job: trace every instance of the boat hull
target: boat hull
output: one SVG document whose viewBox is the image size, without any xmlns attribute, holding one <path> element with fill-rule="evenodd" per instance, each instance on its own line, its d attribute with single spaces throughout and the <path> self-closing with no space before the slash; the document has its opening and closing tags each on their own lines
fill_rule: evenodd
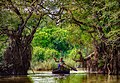
<svg viewBox="0 0 120 83">
<path fill-rule="evenodd" d="M 68 68 L 61 70 L 63 69 L 53 69 L 52 72 L 54 74 L 70 74 L 70 69 L 66 69 Z"/>
</svg>

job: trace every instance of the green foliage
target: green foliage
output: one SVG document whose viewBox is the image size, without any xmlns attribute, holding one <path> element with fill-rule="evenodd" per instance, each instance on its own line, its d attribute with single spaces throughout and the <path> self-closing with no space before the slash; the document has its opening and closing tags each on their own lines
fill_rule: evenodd
<svg viewBox="0 0 120 83">
<path fill-rule="evenodd" d="M 3 11 L 0 11 L 0 26 L 2 27 L 6 27 L 7 25 L 7 28 L 11 29 L 9 30 L 13 29 L 14 29 L 14 30 L 18 28 L 18 23 L 19 25 L 20 20 L 18 20 L 18 17 L 13 13 L 5 10 L 1 10 Z M 0 27 L 0 29 L 1 29 L 1 28 Z"/>
<path fill-rule="evenodd" d="M 86 23 L 82 25 L 81 23 L 80 29 L 83 31 L 87 31 L 96 30 L 94 33 L 95 35 L 97 32 L 97 35 L 100 33 L 98 29 L 97 31 L 97 26 L 98 27 L 102 27 L 102 29 L 105 35 L 106 35 L 112 30 L 119 29 L 119 21 L 120 23 L 119 17 L 120 13 L 119 2 L 118 0 L 111 1 L 107 0 L 96 1 L 82 0 L 84 1 L 80 0 L 76 0 L 73 5 L 71 2 L 72 7 L 71 9 L 71 5 L 68 9 L 72 11 L 72 14 L 74 17 L 75 18 L 79 21 L 84 23 Z M 96 37 L 94 38 L 99 38 L 99 36 L 94 36 Z M 92 26 L 96 26 L 96 27 L 92 27 Z M 86 33 L 88 32 L 84 32 Z"/>
<path fill-rule="evenodd" d="M 72 58 L 71 59 L 75 57 L 76 57 L 78 60 L 79 56 L 77 52 L 78 50 L 76 48 L 72 48 L 74 49 L 68 51 L 68 58 Z"/>
<path fill-rule="evenodd" d="M 35 34 L 32 43 L 34 49 L 33 52 L 33 62 L 34 62 L 38 61 L 36 62 L 43 61 L 41 62 L 45 63 L 43 62 L 53 58 L 53 55 L 58 58 L 62 57 L 69 58 L 65 59 L 67 63 L 71 65 L 72 66 L 74 65 L 74 61 L 70 62 L 69 61 L 68 63 L 68 59 L 72 60 L 75 56 L 79 59 L 79 57 L 80 57 L 78 53 L 77 53 L 80 48 L 82 50 L 80 50 L 83 54 L 83 56 L 87 56 L 86 55 L 88 51 L 88 49 L 86 49 L 86 46 L 89 46 L 89 43 L 87 42 L 91 42 L 91 40 L 89 34 L 85 33 L 82 32 L 79 27 L 76 28 L 71 26 L 64 28 L 61 29 L 61 28 L 53 26 L 53 29 L 51 25 L 50 25 L 51 27 L 48 26 L 48 27 L 49 28 L 45 27 L 41 29 L 39 28 Z"/>
<path fill-rule="evenodd" d="M 39 62 L 41 61 L 43 62 L 50 59 L 53 59 L 53 57 L 60 58 L 61 56 L 63 57 L 67 56 L 67 51 L 71 49 L 72 49 L 72 48 L 71 44 L 67 41 L 68 34 L 69 32 L 67 30 L 59 28 L 59 27 L 55 28 L 46 28 L 38 29 L 32 42 L 33 48 L 33 62 L 37 62 L 35 61 Z"/>
<path fill-rule="evenodd" d="M 38 46 L 36 47 L 34 47 L 33 50 L 33 57 L 32 55 L 33 59 L 32 57 L 33 62 L 37 62 L 35 61 L 39 62 L 43 62 L 45 60 L 52 59 L 54 57 L 59 57 L 60 56 L 59 52 L 53 49 L 46 48 L 42 48 Z"/>
<path fill-rule="evenodd" d="M 115 40 L 120 37 L 120 29 L 116 30 L 114 30 L 109 32 L 107 35 L 108 38 L 109 36 L 109 41 L 114 40 Z"/>
<path fill-rule="evenodd" d="M 63 29 L 58 28 L 46 29 L 48 28 L 44 28 L 42 29 L 38 29 L 33 40 L 33 46 L 40 46 L 44 48 L 44 47 L 53 48 L 51 49 L 56 49 L 58 51 L 66 51 L 72 48 L 70 44 L 68 43 L 67 39 L 68 35 L 68 31 Z"/>
<path fill-rule="evenodd" d="M 4 41 L 7 41 L 7 37 L 3 35 L 0 35 L 0 63 L 3 59 L 3 57 L 4 51 L 5 51 L 7 46 L 7 42 Z"/>
</svg>

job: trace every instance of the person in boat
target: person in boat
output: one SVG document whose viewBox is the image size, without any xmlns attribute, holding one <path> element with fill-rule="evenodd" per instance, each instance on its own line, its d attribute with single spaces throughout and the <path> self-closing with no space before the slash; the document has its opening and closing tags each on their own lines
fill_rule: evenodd
<svg viewBox="0 0 120 83">
<path fill-rule="evenodd" d="M 55 62 L 58 62 L 58 69 L 63 69 L 65 64 L 65 63 L 63 59 L 64 58 L 60 58 L 60 60 L 58 60 L 55 58 L 54 57 Z"/>
</svg>

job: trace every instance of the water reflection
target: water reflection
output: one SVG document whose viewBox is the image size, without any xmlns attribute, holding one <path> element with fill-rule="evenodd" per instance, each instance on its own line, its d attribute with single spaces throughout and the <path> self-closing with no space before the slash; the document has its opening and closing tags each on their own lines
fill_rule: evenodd
<svg viewBox="0 0 120 83">
<path fill-rule="evenodd" d="M 73 73 L 68 75 L 57 75 L 50 73 L 41 73 L 39 74 L 31 74 L 26 77 L 25 76 L 17 77 L 19 76 L 15 77 L 16 76 L 8 77 L 0 77 L 0 83 L 102 83 L 100 82 L 105 83 L 120 83 L 120 79 L 117 79 L 116 76 L 105 75 L 104 77 L 104 75 L 96 74 L 83 74 L 77 73 L 79 74 L 75 73 L 77 74 Z"/>
<path fill-rule="evenodd" d="M 82 83 L 83 80 L 86 79 L 86 74 L 71 74 L 62 78 L 58 78 L 54 79 L 56 80 L 56 83 Z"/>
<path fill-rule="evenodd" d="M 33 83 L 30 77 L 24 76 L 11 76 L 7 77 L 0 77 L 0 83 Z"/>
<path fill-rule="evenodd" d="M 52 74 L 48 73 L 50 74 L 44 74 L 30 75 L 30 76 L 32 79 L 34 83 L 102 83 L 100 82 L 105 83 L 120 83 L 120 79 L 116 79 L 118 78 L 116 76 L 108 75 L 93 74 L 83 74 L 77 73 L 79 74 L 75 73 L 71 74 L 67 75 L 68 74 L 64 75 L 58 75 Z"/>
</svg>

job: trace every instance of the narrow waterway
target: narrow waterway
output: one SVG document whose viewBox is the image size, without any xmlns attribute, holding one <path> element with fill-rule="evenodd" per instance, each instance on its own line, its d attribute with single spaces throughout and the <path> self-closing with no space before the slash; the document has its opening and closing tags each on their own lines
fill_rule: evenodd
<svg viewBox="0 0 120 83">
<path fill-rule="evenodd" d="M 117 77 L 112 75 L 107 75 L 93 74 L 77 73 L 72 73 L 68 75 L 61 75 L 53 74 L 50 72 L 41 72 L 43 73 L 39 72 L 41 73 L 33 74 L 32 73 L 27 76 L 14 76 L 4 77 L 0 77 L 0 83 L 120 83 L 120 79 L 117 79 Z"/>
</svg>

